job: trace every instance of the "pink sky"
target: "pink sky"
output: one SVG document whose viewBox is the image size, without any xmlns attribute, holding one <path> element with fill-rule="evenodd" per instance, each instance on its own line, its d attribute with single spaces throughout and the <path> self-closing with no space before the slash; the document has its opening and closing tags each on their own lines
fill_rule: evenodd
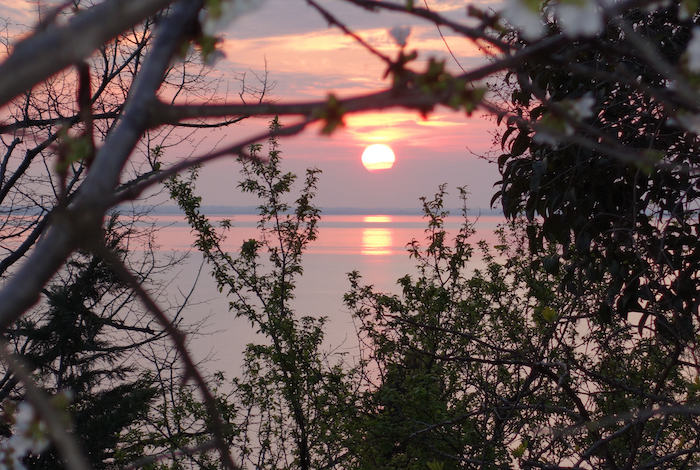
<svg viewBox="0 0 700 470">
<path fill-rule="evenodd" d="M 317 129 L 307 131 L 298 137 L 282 140 L 281 147 L 290 170 L 300 174 L 308 166 L 316 166 L 323 170 L 317 199 L 321 206 L 372 207 L 419 207 L 418 197 L 433 195 L 439 184 L 447 182 L 455 196 L 456 186 L 467 185 L 471 194 L 469 206 L 487 208 L 494 192 L 493 183 L 499 179 L 497 168 L 477 158 L 492 148 L 494 121 L 476 117 L 469 118 L 443 107 L 425 121 L 416 113 L 393 109 L 380 113 L 348 116 L 345 128 L 329 137 L 319 136 Z M 329 28 L 324 20 L 302 0 L 268 0 L 262 8 L 229 28 L 224 45 L 227 59 L 217 64 L 217 70 L 261 70 L 266 58 L 271 76 L 277 83 L 274 95 L 281 100 L 320 99 L 330 91 L 342 98 L 382 88 L 388 84 L 382 80 L 384 64 L 336 28 Z M 430 57 L 446 58 L 449 70 L 459 71 L 457 64 L 450 57 L 436 27 L 401 14 L 373 14 L 337 1 L 321 2 L 371 45 L 386 54 L 395 55 L 399 49 L 387 31 L 397 25 L 411 25 L 408 49 L 417 48 L 423 61 Z M 370 173 L 362 167 L 360 158 L 365 147 L 374 143 L 385 143 L 396 153 L 396 163 L 391 170 Z M 469 42 L 444 30 L 447 41 L 464 69 L 484 62 L 483 55 Z M 465 1 L 447 0 L 429 0 L 429 6 L 459 20 L 466 20 Z M 206 171 L 213 188 L 221 188 L 236 170 L 229 162 L 220 162 Z M 205 202 L 241 200 L 233 190 L 226 195 L 215 189 L 211 195 L 205 193 Z M 242 127 L 253 127 L 255 123 L 247 123 Z M 457 206 L 456 196 L 450 203 Z"/>
<path fill-rule="evenodd" d="M 467 185 L 471 194 L 469 207 L 486 209 L 494 192 L 493 185 L 499 178 L 496 167 L 477 157 L 492 149 L 494 121 L 475 116 L 471 118 L 442 107 L 424 121 L 419 114 L 393 109 L 380 113 L 348 116 L 345 128 L 328 137 L 320 136 L 317 128 L 280 141 L 284 159 L 284 169 L 302 175 L 306 168 L 314 166 L 322 170 L 316 203 L 322 207 L 389 207 L 418 208 L 420 196 L 432 196 L 440 183 L 447 183 L 453 197 L 447 202 L 449 206 L 458 206 L 456 186 Z M 261 72 L 266 60 L 271 79 L 277 83 L 272 96 L 282 102 L 324 98 L 330 92 L 346 97 L 379 89 L 388 85 L 382 79 L 384 64 L 339 30 L 328 27 L 324 19 L 303 0 L 267 0 L 259 10 L 246 16 L 228 28 L 223 46 L 227 58 L 219 61 L 211 72 L 225 78 L 219 89 L 229 89 L 232 97 L 237 94 L 238 84 L 229 78 L 236 72 Z M 374 47 L 389 55 L 396 55 L 399 49 L 387 31 L 397 25 L 413 27 L 407 49 L 418 49 L 422 60 L 432 57 L 446 58 L 449 70 L 458 71 L 434 25 L 399 14 L 372 14 L 337 0 L 319 1 Z M 257 202 L 241 195 L 235 187 L 239 177 L 237 164 L 229 159 L 211 164 L 202 171 L 199 187 L 205 205 L 251 205 Z M 195 155 L 263 129 L 268 123 L 263 119 L 254 119 L 222 131 L 204 131 L 195 138 Z M 374 143 L 390 145 L 397 157 L 393 169 L 370 173 L 360 164 L 364 147 Z M 483 55 L 467 41 L 444 31 L 446 39 L 462 66 L 467 69 L 484 62 Z M 20 4 L 15 0 L 0 0 L 1 17 L 7 17 L 17 24 L 32 24 L 26 11 L 36 10 L 36 1 Z M 431 9 L 440 10 L 454 19 L 466 21 L 465 2 L 457 0 L 427 0 Z M 169 150 L 171 158 L 186 156 L 193 151 L 182 147 L 183 155 L 177 155 L 179 149 Z M 294 118 L 286 118 L 283 123 L 291 124 Z"/>
</svg>

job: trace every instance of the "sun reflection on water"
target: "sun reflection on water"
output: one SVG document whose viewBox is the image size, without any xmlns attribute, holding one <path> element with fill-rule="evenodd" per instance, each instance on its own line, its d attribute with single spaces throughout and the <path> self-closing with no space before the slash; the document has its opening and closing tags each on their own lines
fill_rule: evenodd
<svg viewBox="0 0 700 470">
<path fill-rule="evenodd" d="M 388 255 L 392 253 L 391 249 L 393 240 L 392 237 L 392 230 L 385 228 L 365 228 L 362 232 L 362 248 L 361 253 L 364 255 Z"/>
<path fill-rule="evenodd" d="M 372 215 L 370 216 L 364 216 L 363 218 L 363 222 L 366 223 L 392 223 L 393 221 L 392 216 L 384 215 Z"/>
</svg>

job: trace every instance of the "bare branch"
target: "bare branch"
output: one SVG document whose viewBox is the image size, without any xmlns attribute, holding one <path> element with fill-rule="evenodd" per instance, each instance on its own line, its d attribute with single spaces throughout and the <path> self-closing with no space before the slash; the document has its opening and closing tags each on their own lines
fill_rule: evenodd
<svg viewBox="0 0 700 470">
<path fill-rule="evenodd" d="M 105 258 L 120 277 L 128 283 L 147 309 L 153 314 L 172 341 L 179 353 L 185 369 L 185 380 L 192 379 L 202 395 L 212 422 L 213 431 L 216 447 L 220 454 L 225 467 L 231 470 L 240 470 L 239 466 L 234 463 L 223 435 L 224 431 L 224 425 L 215 399 L 187 349 L 185 337 L 158 306 L 120 259 L 106 247 L 102 246 L 96 249 L 96 254 Z"/>
<path fill-rule="evenodd" d="M 9 57 L 0 66 L 0 105 L 4 105 L 21 93 L 30 89 L 35 85 L 67 67 L 88 57 L 105 42 L 156 13 L 171 4 L 174 0 L 108 0 L 93 7 L 87 11 L 77 14 L 64 26 L 51 25 L 17 44 Z"/>
<path fill-rule="evenodd" d="M 118 184 L 123 167 L 136 144 L 146 129 L 146 112 L 149 104 L 154 98 L 181 36 L 195 18 L 202 5 L 199 1 L 183 1 L 178 3 L 170 15 L 161 22 L 152 52 L 133 84 L 122 120 L 109 136 L 97 155 L 92 169 L 82 185 L 73 205 L 57 213 L 46 235 L 39 243 L 27 261 L 8 282 L 0 292 L 0 330 L 6 329 L 37 301 L 42 288 L 60 268 L 72 251 L 81 246 L 87 246 L 101 239 L 102 223 L 111 192 Z"/>
</svg>

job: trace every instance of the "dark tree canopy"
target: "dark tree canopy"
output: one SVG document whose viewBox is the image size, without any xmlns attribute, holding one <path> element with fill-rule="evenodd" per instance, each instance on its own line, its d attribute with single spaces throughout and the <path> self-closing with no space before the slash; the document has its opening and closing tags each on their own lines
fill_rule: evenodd
<svg viewBox="0 0 700 470">
<path fill-rule="evenodd" d="M 158 392 L 158 387 L 148 375 L 145 361 L 139 358 L 139 348 L 150 344 L 152 348 L 163 339 L 163 335 L 149 319 L 138 313 L 137 300 L 127 285 L 114 271 L 109 262 L 97 256 L 82 252 L 71 258 L 64 272 L 45 290 L 46 302 L 32 314 L 21 320 L 5 333 L 5 337 L 21 355 L 44 389 L 54 394 L 69 390 L 72 420 L 87 456 L 94 468 L 106 468 L 138 458 L 144 447 L 140 444 L 132 449 L 123 445 L 122 433 L 145 422 L 152 402 Z M 123 259 L 127 259 L 130 238 L 137 237 L 129 223 L 120 222 L 118 214 L 113 214 L 106 227 L 109 246 Z M 29 467 L 38 469 L 63 468 L 63 463 L 55 448 L 26 460 Z M 24 391 L 11 371 L 5 372 L 0 389 L 0 400 L 18 400 Z M 158 266 L 142 264 L 140 273 L 146 283 L 151 284 L 150 276 Z"/>
<path fill-rule="evenodd" d="M 498 194 L 507 217 L 513 218 L 523 211 L 533 224 L 528 231 L 532 250 L 542 254 L 545 266 L 554 272 L 564 265 L 563 287 L 572 293 L 581 292 L 586 284 L 603 280 L 609 283 L 607 294 L 598 307 L 600 316 L 610 322 L 613 312 L 627 319 L 628 312 L 641 312 L 656 318 L 657 332 L 683 340 L 700 303 L 697 274 L 700 260 L 700 223 L 697 212 L 700 192 L 697 186 L 700 144 L 695 134 L 678 125 L 686 116 L 681 97 L 671 91 L 673 82 L 623 37 L 633 34 L 638 41 L 653 42 L 661 58 L 671 66 L 682 66 L 694 23 L 691 18 L 678 22 L 678 3 L 650 12 L 642 8 L 632 9 L 610 24 L 599 37 L 568 43 L 554 54 L 522 62 L 507 75 L 507 86 L 513 108 L 522 120 L 511 120 L 501 139 L 507 152 L 498 159 L 503 177 Z M 590 99 L 592 112 L 576 128 L 576 138 L 553 143 L 547 134 L 547 125 L 565 131 L 570 122 L 556 121 L 557 113 L 581 99 Z M 631 160 L 615 153 L 615 148 L 637 151 L 650 160 Z M 538 133 L 526 126 L 527 122 L 541 124 Z M 549 35 L 558 35 L 557 25 L 549 24 Z M 580 144 L 579 137 L 601 145 Z M 603 147 L 613 141 L 616 147 Z"/>
</svg>

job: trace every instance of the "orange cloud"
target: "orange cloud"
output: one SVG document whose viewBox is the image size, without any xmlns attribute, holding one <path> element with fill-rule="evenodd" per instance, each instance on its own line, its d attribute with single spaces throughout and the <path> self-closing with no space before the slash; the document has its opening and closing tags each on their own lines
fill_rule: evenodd
<svg viewBox="0 0 700 470">
<path fill-rule="evenodd" d="M 350 115 L 345 118 L 346 131 L 351 139 L 363 144 L 380 142 L 385 143 L 405 139 L 411 136 L 411 129 L 420 118 L 416 113 L 405 111 L 389 111 L 385 112 L 367 113 L 362 114 Z"/>
<path fill-rule="evenodd" d="M 434 138 L 436 129 L 441 129 L 442 133 L 452 131 L 463 136 L 466 122 L 475 122 L 456 112 L 439 109 L 425 120 L 419 113 L 412 111 L 401 111 L 393 110 L 381 112 L 359 114 L 346 116 L 344 132 L 350 139 L 361 145 L 366 145 L 372 143 L 390 143 L 399 141 L 414 144 L 418 142 L 430 141 Z"/>
<path fill-rule="evenodd" d="M 432 2 L 429 4 L 430 10 L 438 12 L 452 11 L 457 10 L 465 10 L 465 2 L 462 0 L 443 0 L 440 2 Z"/>
<path fill-rule="evenodd" d="M 264 57 L 268 62 L 270 70 L 276 75 L 293 75 L 297 81 L 301 76 L 306 77 L 306 83 L 298 83 L 298 91 L 321 97 L 328 90 L 329 78 L 333 81 L 331 86 L 338 82 L 344 92 L 375 89 L 381 86 L 383 82 L 381 78 L 385 66 L 378 60 L 372 60 L 364 49 L 351 38 L 332 29 L 301 34 L 251 39 L 233 39 L 224 41 L 223 49 L 228 59 L 238 68 L 260 69 Z"/>
<path fill-rule="evenodd" d="M 461 126 L 464 124 L 463 122 L 449 121 L 441 119 L 437 119 L 433 119 L 423 120 L 417 122 L 418 126 L 433 127 L 446 127 Z"/>
<path fill-rule="evenodd" d="M 388 85 L 388 80 L 382 78 L 386 69 L 386 64 L 351 37 L 336 29 L 325 29 L 300 34 L 273 36 L 261 38 L 243 38 L 225 39 L 222 48 L 235 70 L 251 69 L 258 70 L 262 68 L 263 60 L 267 61 L 270 70 L 277 79 L 285 82 L 285 86 L 292 87 L 296 95 L 321 97 L 330 89 L 343 96 L 357 94 Z M 414 27 L 408 42 L 408 50 L 418 49 L 422 54 L 412 68 L 419 71 L 424 69 L 423 63 L 430 57 L 448 57 L 446 46 L 433 27 Z M 359 36 L 376 50 L 388 57 L 395 58 L 399 50 L 385 27 L 355 31 Z M 484 55 L 475 45 L 463 38 L 446 35 L 446 40 L 453 52 L 464 66 L 483 59 Z M 449 58 L 447 67 L 454 67 L 453 59 Z"/>
</svg>

